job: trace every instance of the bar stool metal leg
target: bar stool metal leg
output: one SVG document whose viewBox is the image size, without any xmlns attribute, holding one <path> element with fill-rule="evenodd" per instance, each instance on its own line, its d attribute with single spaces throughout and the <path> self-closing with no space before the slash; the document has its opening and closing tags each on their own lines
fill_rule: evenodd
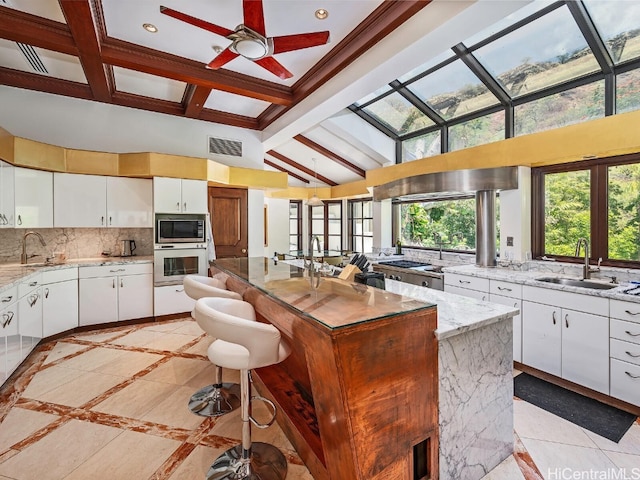
<svg viewBox="0 0 640 480">
<path fill-rule="evenodd" d="M 251 421 L 260 426 L 251 416 L 251 394 L 249 370 L 241 370 L 241 407 L 242 429 L 242 444 L 229 449 L 216 459 L 207 473 L 206 480 L 284 480 L 287 473 L 287 464 L 286 459 L 279 449 L 269 444 L 251 441 Z M 270 425 L 273 420 L 263 427 Z"/>
<path fill-rule="evenodd" d="M 241 403 L 240 398 L 240 389 L 238 383 L 222 383 L 222 367 L 216 365 L 216 383 L 203 387 L 191 396 L 188 406 L 192 413 L 200 416 L 209 417 L 216 417 L 227 413 L 239 407 Z"/>
</svg>

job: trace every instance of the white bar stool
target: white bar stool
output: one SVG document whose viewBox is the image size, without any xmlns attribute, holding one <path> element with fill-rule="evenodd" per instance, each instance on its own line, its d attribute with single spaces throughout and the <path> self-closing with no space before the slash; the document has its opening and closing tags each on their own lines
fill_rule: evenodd
<svg viewBox="0 0 640 480">
<path fill-rule="evenodd" d="M 216 366 L 216 376 L 214 384 L 203 387 L 192 395 L 188 403 L 188 407 L 193 414 L 206 417 L 216 417 L 232 411 L 240 406 L 240 385 L 233 383 L 222 383 L 222 370 L 221 366 Z M 195 300 L 206 297 L 215 297 L 242 300 L 242 295 L 226 289 L 226 282 L 211 277 L 196 275 L 186 275 L 183 281 L 185 292 L 189 297 Z"/>
<path fill-rule="evenodd" d="M 216 339 L 208 349 L 208 357 L 212 363 L 228 368 L 239 369 L 241 373 L 241 394 L 242 444 L 229 449 L 216 459 L 207 473 L 206 480 L 284 480 L 287 473 L 287 462 L 281 451 L 273 445 L 251 441 L 251 423 L 260 428 L 265 428 L 274 423 L 276 416 L 276 408 L 272 401 L 258 396 L 251 397 L 250 370 L 279 363 L 286 359 L 291 351 L 289 345 L 282 339 L 279 330 L 272 325 L 254 321 L 255 313 L 252 305 L 247 302 L 223 298 L 202 298 L 195 303 L 194 316 L 200 327 Z M 251 415 L 251 402 L 255 398 L 267 403 L 273 409 L 273 417 L 267 424 L 260 424 Z"/>
</svg>

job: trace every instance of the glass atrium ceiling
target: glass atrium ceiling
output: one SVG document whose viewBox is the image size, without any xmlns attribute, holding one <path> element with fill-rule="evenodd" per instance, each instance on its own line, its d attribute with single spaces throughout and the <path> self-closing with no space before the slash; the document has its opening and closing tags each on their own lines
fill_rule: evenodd
<svg viewBox="0 0 640 480">
<path fill-rule="evenodd" d="M 440 153 L 459 148 L 456 131 L 492 124 L 493 132 L 485 137 L 490 141 L 495 140 L 496 130 L 503 139 L 530 132 L 530 127 L 523 127 L 524 111 L 541 117 L 553 115 L 553 105 L 575 110 L 586 103 L 602 103 L 597 106 L 586 105 L 589 111 L 563 116 L 561 120 L 541 122 L 539 129 L 551 128 L 628 110 L 640 108 L 640 0 L 577 0 L 559 1 L 539 0 L 531 3 L 487 29 L 454 46 L 436 58 L 372 93 L 349 107 L 355 113 L 397 141 L 416 139 L 413 143 L 442 146 Z M 504 130 L 495 126 L 496 119 L 504 124 Z"/>
</svg>

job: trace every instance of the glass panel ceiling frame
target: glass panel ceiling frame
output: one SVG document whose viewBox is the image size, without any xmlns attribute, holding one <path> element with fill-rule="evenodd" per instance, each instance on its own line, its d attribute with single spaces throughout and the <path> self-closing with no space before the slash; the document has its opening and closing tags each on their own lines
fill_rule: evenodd
<svg viewBox="0 0 640 480">
<path fill-rule="evenodd" d="M 395 90 L 400 93 L 436 123 L 431 127 L 426 127 L 403 135 L 391 130 L 375 118 L 363 113 L 362 109 L 377 102 L 380 98 L 373 98 L 371 94 L 365 98 L 366 102 L 357 102 L 348 108 L 397 142 L 440 129 L 444 134 L 449 126 L 492 113 L 502 108 L 506 109 L 506 138 L 513 136 L 513 106 L 533 100 L 597 80 L 607 76 L 612 99 L 614 96 L 615 74 L 635 68 L 640 68 L 640 45 L 638 51 L 638 56 L 620 63 L 620 68 L 611 69 L 612 62 L 607 49 L 582 1 L 593 3 L 599 0 L 581 0 L 559 1 L 551 3 L 547 0 L 542 0 L 538 11 L 524 18 L 514 16 L 513 24 L 494 34 L 488 27 L 486 40 L 476 42 L 480 35 L 472 37 L 474 44 L 469 51 L 463 43 L 454 47 L 448 55 L 440 55 L 435 60 L 447 59 L 430 68 L 434 61 L 425 63 L 426 70 L 416 75 L 417 69 L 411 72 L 414 76 L 410 79 L 408 74 L 389 84 L 390 89 L 383 88 L 387 96 Z M 594 56 L 598 65 L 592 72 L 566 80 L 516 98 L 511 98 L 506 91 L 503 97 L 500 93 L 505 91 L 498 84 L 498 80 L 491 76 L 473 54 L 477 50 L 542 17 L 561 8 L 570 10 L 571 15 L 566 17 L 573 27 L 577 26 L 586 39 L 587 48 Z M 445 119 L 406 87 L 411 84 L 464 57 L 468 57 L 464 63 L 478 76 L 491 92 L 496 93 L 496 86 L 502 103 L 477 110 L 452 119 Z M 607 109 L 607 115 L 613 114 L 613 107 Z M 637 40 L 640 44 L 640 23 Z"/>
</svg>

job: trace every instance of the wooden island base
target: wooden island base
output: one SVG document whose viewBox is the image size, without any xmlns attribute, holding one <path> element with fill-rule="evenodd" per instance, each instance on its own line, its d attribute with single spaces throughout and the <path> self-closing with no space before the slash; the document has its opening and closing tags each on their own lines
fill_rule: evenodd
<svg viewBox="0 0 640 480">
<path fill-rule="evenodd" d="M 275 266 L 266 259 L 219 259 L 211 270 L 214 277 L 227 277 L 227 288 L 240 293 L 254 306 L 258 320 L 275 325 L 292 346 L 292 355 L 280 364 L 257 370 L 254 380 L 259 391 L 278 405 L 278 422 L 316 480 L 417 480 L 438 478 L 438 343 L 434 334 L 437 324 L 436 307 L 384 291 L 335 279 L 324 279 L 317 290 L 311 290 L 307 277 L 285 278 L 289 268 Z M 256 281 L 256 268 L 264 269 L 265 274 Z"/>
</svg>

